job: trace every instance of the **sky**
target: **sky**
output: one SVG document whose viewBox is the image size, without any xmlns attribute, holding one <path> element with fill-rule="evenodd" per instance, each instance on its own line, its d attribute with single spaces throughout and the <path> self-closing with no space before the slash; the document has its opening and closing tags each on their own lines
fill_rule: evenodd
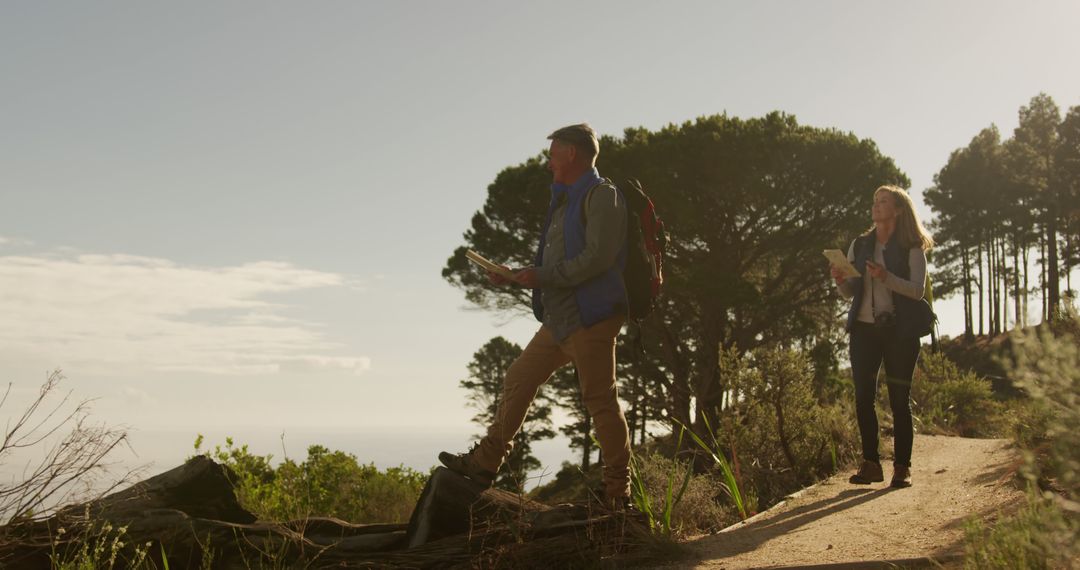
<svg viewBox="0 0 1080 570">
<path fill-rule="evenodd" d="M 183 461 L 197 432 L 214 444 L 231 434 L 261 453 L 300 455 L 308 443 L 322 443 L 381 465 L 431 466 L 439 450 L 464 450 L 478 430 L 459 384 L 472 353 L 494 335 L 525 345 L 538 325 L 528 317 L 479 312 L 439 275 L 498 171 L 540 153 L 554 128 L 587 120 L 602 134 L 618 135 L 627 127 L 657 128 L 720 112 L 747 118 L 781 109 L 806 125 L 837 128 L 871 139 L 909 175 L 921 216 L 930 217 L 920 196 L 952 151 L 994 122 L 1007 137 L 1016 126 L 1018 108 L 1043 91 L 1064 110 L 1079 104 L 1080 4 L 1074 1 L 756 2 L 232 2 L 134 3 L 35 0 L 0 4 L 0 380 L 14 386 L 0 421 L 36 392 L 47 371 L 62 367 L 75 398 L 94 398 L 93 417 L 131 429 L 134 458 L 162 470 Z M 538 455 L 549 467 L 570 456 L 564 439 L 538 445 Z M 946 335 L 962 330 L 958 299 L 940 309 Z"/>
</svg>

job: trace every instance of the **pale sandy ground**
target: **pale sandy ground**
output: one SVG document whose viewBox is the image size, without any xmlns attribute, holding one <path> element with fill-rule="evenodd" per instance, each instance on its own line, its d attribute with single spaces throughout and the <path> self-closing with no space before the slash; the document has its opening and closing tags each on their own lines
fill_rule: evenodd
<svg viewBox="0 0 1080 570">
<path fill-rule="evenodd" d="M 1008 440 L 921 436 L 915 438 L 913 457 L 913 486 L 905 489 L 888 488 L 892 465 L 884 461 L 885 482 L 867 486 L 850 485 L 847 480 L 853 471 L 844 472 L 803 491 L 752 520 L 717 534 L 691 539 L 686 545 L 695 558 L 666 568 L 738 569 L 906 559 L 925 557 L 944 558 L 961 551 L 964 521 L 973 515 L 987 520 L 1016 507 L 1024 496 L 1012 481 L 1019 462 L 1019 453 Z"/>
</svg>

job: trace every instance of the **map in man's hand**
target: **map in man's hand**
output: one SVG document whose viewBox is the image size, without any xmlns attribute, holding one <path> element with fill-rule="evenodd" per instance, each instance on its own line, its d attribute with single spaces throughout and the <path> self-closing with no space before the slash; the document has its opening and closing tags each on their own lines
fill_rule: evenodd
<svg viewBox="0 0 1080 570">
<path fill-rule="evenodd" d="M 511 279 L 514 273 L 501 266 L 492 262 L 469 248 L 466 252 L 466 257 L 471 261 L 484 269 L 507 279 Z"/>
</svg>

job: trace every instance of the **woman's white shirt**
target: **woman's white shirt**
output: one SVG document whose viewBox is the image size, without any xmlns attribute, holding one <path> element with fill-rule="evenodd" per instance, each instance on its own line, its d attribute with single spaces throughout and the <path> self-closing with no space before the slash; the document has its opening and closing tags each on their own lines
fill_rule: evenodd
<svg viewBox="0 0 1080 570">
<path fill-rule="evenodd" d="M 894 311 L 891 292 L 899 293 L 913 299 L 921 299 L 924 293 L 926 270 L 926 253 L 919 247 L 909 249 L 909 279 L 904 279 L 886 270 L 886 278 L 882 280 L 872 278 L 867 270 L 863 282 L 863 295 L 856 319 L 863 322 L 874 323 L 874 313 L 880 314 Z M 854 296 L 854 278 L 850 278 L 837 285 L 838 290 L 846 299 Z M 875 248 L 873 258 L 875 263 L 884 266 L 884 245 L 874 239 Z M 850 244 L 847 256 L 850 263 L 855 263 L 854 250 L 857 239 Z"/>
</svg>

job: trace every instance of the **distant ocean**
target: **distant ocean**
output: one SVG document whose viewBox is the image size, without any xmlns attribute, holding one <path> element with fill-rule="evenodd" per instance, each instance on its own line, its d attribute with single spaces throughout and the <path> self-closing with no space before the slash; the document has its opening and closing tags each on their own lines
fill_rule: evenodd
<svg viewBox="0 0 1080 570">
<path fill-rule="evenodd" d="M 402 465 L 426 473 L 431 467 L 439 464 L 437 456 L 440 451 L 462 452 L 467 450 L 475 438 L 473 425 L 450 427 L 443 426 L 430 428 L 422 433 L 417 430 L 384 432 L 309 429 L 284 429 L 284 452 L 281 438 L 282 430 L 265 428 L 246 428 L 203 430 L 146 430 L 133 429 L 128 433 L 131 445 L 137 457 L 125 449 L 115 457 L 133 466 L 147 464 L 150 474 L 160 473 L 180 464 L 194 452 L 193 443 L 199 431 L 204 435 L 202 450 L 211 450 L 216 444 L 225 447 L 225 437 L 232 437 L 235 445 L 247 445 L 252 453 L 260 455 L 272 454 L 274 465 L 287 457 L 302 462 L 310 445 L 319 444 L 333 451 L 341 451 L 355 455 L 360 463 L 373 463 L 381 469 Z M 569 439 L 560 437 L 533 444 L 534 453 L 545 468 L 530 474 L 529 488 L 535 487 L 544 469 L 550 472 L 544 481 L 549 481 L 559 469 L 563 461 L 579 462 L 580 456 L 569 448 Z"/>
</svg>

